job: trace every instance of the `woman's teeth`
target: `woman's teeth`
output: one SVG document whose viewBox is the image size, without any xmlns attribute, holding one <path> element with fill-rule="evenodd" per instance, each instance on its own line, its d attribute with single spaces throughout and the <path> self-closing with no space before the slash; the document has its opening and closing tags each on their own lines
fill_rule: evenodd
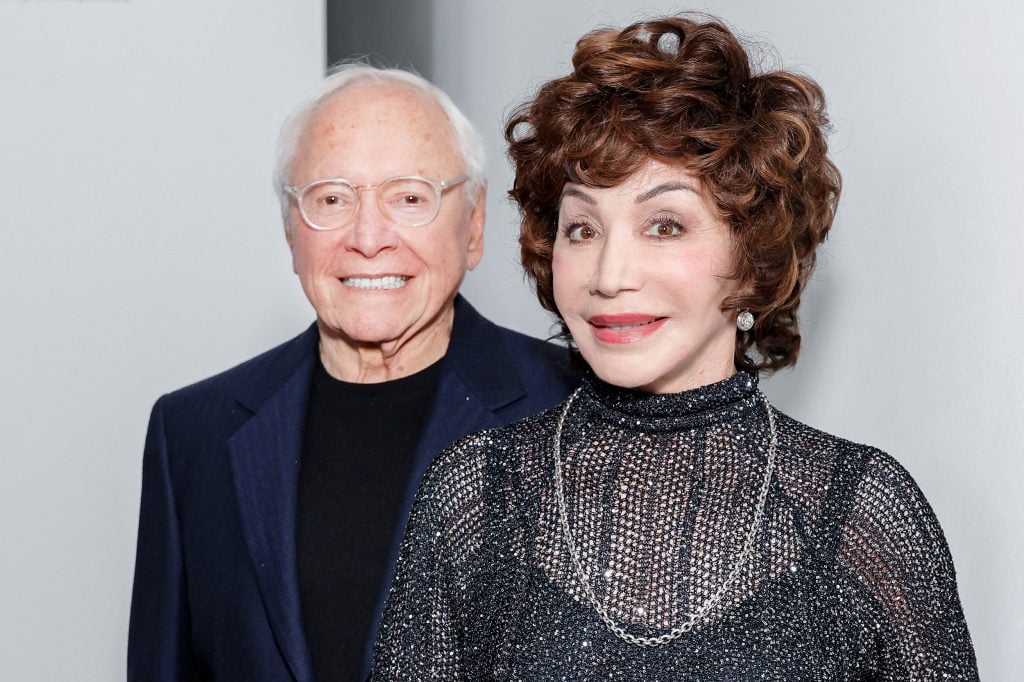
<svg viewBox="0 0 1024 682">
<path fill-rule="evenodd" d="M 614 330 L 626 330 L 648 325 L 657 320 L 655 319 L 645 321 L 627 324 L 610 324 L 598 325 L 604 328 Z"/>
</svg>

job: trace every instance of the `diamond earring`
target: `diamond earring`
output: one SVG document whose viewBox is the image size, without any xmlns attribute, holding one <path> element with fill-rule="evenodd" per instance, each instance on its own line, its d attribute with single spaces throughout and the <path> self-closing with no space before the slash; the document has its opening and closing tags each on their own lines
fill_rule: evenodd
<svg viewBox="0 0 1024 682">
<path fill-rule="evenodd" d="M 736 321 L 736 325 L 739 330 L 745 332 L 750 330 L 754 325 L 754 316 L 749 310 L 744 310 L 738 314 Z"/>
</svg>

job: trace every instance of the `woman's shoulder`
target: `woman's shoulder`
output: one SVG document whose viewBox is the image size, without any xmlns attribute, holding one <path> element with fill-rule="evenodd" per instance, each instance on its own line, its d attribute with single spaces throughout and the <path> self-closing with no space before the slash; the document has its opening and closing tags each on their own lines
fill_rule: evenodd
<svg viewBox="0 0 1024 682">
<path fill-rule="evenodd" d="M 405 543 L 410 547 L 403 551 L 416 553 L 426 551 L 444 557 L 451 570 L 468 570 L 496 523 L 508 523 L 524 510 L 523 492 L 532 486 L 523 482 L 526 472 L 538 472 L 543 465 L 543 435 L 553 429 L 555 415 L 549 410 L 506 426 L 479 431 L 463 437 L 451 444 L 436 457 L 423 476 L 411 510 Z M 535 474 L 530 481 L 540 480 L 540 475 Z"/>
<path fill-rule="evenodd" d="M 859 518 L 866 523 L 869 518 L 888 527 L 898 514 L 905 525 L 915 518 L 917 523 L 929 526 L 935 524 L 934 515 L 915 479 L 894 456 L 876 447 L 855 442 L 814 428 L 781 413 L 777 413 L 779 454 L 778 475 L 783 488 L 791 493 L 790 497 L 816 507 L 843 525 Z"/>
<path fill-rule="evenodd" d="M 556 406 L 507 425 L 474 432 L 455 441 L 436 457 L 424 475 L 417 497 L 417 504 L 456 508 L 464 506 L 468 498 L 490 497 L 488 490 L 511 485 L 511 478 L 544 466 L 546 453 L 560 408 Z"/>
<path fill-rule="evenodd" d="M 820 464 L 830 464 L 843 457 L 856 457 L 860 459 L 869 459 L 873 457 L 887 458 L 886 453 L 875 447 L 857 442 L 832 434 L 809 425 L 773 408 L 776 416 L 779 443 L 788 455 L 816 461 Z"/>
<path fill-rule="evenodd" d="M 860 443 L 817 429 L 776 410 L 780 471 L 812 481 L 823 478 L 839 483 L 834 479 L 840 478 L 851 486 L 862 476 L 870 471 L 877 471 L 895 479 L 910 479 L 910 476 L 894 457 L 877 447 Z"/>
<path fill-rule="evenodd" d="M 817 429 L 776 410 L 781 460 L 790 466 L 800 469 L 817 469 L 834 475 L 839 469 L 854 469 L 861 474 L 858 479 L 868 474 L 895 487 L 917 486 L 912 477 L 896 458 L 878 447 L 860 443 Z"/>
</svg>

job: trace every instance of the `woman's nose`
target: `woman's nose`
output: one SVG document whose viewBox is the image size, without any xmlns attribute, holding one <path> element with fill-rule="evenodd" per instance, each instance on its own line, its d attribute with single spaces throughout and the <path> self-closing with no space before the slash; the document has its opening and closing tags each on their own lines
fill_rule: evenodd
<svg viewBox="0 0 1024 682">
<path fill-rule="evenodd" d="M 642 286 L 642 264 L 629 238 L 609 235 L 602 241 L 592 277 L 589 283 L 589 293 L 610 297 L 623 291 L 636 290 Z"/>
</svg>

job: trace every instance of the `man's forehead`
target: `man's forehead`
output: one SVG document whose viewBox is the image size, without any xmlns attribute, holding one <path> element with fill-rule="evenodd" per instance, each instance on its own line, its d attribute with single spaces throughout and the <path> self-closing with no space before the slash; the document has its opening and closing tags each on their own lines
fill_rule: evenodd
<svg viewBox="0 0 1024 682">
<path fill-rule="evenodd" d="M 309 121 L 296 150 L 300 173 L 295 182 L 306 181 L 319 176 L 352 176 L 361 182 L 375 182 L 388 175 L 432 175 L 456 172 L 461 165 L 460 145 L 445 111 L 433 97 L 412 86 L 401 83 L 370 83 L 351 84 L 323 101 Z"/>
<path fill-rule="evenodd" d="M 411 86 L 398 83 L 357 83 L 349 86 L 335 93 L 322 103 L 311 121 L 312 126 L 330 133 L 341 128 L 356 128 L 374 125 L 419 129 L 425 132 L 450 129 L 450 124 L 442 108 L 432 97 Z"/>
</svg>

